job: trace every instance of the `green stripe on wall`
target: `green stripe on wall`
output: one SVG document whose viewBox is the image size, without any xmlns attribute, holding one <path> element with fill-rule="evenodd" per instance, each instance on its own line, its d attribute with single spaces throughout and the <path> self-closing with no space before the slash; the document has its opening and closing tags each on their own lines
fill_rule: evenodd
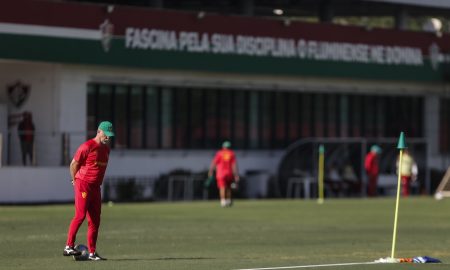
<svg viewBox="0 0 450 270">
<path fill-rule="evenodd" d="M 428 64 L 420 67 L 350 63 L 293 59 L 231 55 L 224 55 L 196 53 L 142 50 L 133 50 L 124 48 L 124 39 L 114 39 L 109 53 L 104 52 L 100 41 L 84 40 L 30 36 L 24 36 L 1 34 L 0 39 L 0 58 L 82 64 L 115 66 L 120 67 L 132 67 L 152 69 L 160 69 L 190 71 L 216 72 L 238 74 L 297 76 L 306 76 L 344 78 L 389 80 L 435 82 L 442 81 L 441 70 L 433 71 Z"/>
</svg>

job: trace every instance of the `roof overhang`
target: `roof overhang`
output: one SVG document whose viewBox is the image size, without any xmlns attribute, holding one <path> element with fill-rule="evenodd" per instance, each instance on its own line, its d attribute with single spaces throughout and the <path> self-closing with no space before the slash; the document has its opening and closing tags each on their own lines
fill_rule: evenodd
<svg viewBox="0 0 450 270">
<path fill-rule="evenodd" d="M 365 1 L 380 2 L 389 3 L 403 5 L 421 6 L 426 7 L 437 8 L 441 8 L 450 9 L 450 1 L 446 0 L 425 0 L 427 1 L 421 0 L 367 0 Z"/>
</svg>

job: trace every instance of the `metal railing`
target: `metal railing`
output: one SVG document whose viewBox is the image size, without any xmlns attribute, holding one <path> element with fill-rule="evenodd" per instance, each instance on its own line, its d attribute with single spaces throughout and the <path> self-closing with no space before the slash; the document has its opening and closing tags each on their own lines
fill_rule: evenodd
<svg viewBox="0 0 450 270">
<path fill-rule="evenodd" d="M 14 130 L 12 130 L 3 137 L 2 147 L 0 159 L 3 165 L 8 166 L 64 166 L 69 164 L 72 156 L 80 144 L 86 140 L 86 134 L 83 132 L 73 132 L 69 133 L 59 132 L 34 132 L 34 137 L 31 156 L 26 155 L 26 164 L 23 164 L 22 155 L 22 150 L 18 132 Z"/>
<path fill-rule="evenodd" d="M 196 199 L 208 199 L 209 194 L 208 189 L 203 188 L 204 183 L 206 178 L 202 175 L 198 175 L 195 174 L 191 175 L 175 175 L 168 178 L 168 201 L 181 200 L 185 200 L 190 201 Z"/>
<path fill-rule="evenodd" d="M 119 176 L 117 177 L 106 177 L 103 183 L 103 195 L 102 197 L 104 201 L 152 201 L 157 200 L 156 188 L 156 184 L 159 178 L 155 176 Z"/>
</svg>

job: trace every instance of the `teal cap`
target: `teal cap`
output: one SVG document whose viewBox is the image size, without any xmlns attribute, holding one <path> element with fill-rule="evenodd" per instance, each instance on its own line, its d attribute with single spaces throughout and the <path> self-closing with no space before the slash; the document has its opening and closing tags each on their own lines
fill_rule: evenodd
<svg viewBox="0 0 450 270">
<path fill-rule="evenodd" d="M 325 154 L 325 148 L 323 144 L 322 143 L 319 147 L 319 153 L 323 154 L 324 152 Z"/>
<path fill-rule="evenodd" d="M 222 148 L 230 148 L 231 147 L 231 143 L 228 141 L 224 141 L 222 145 Z"/>
<path fill-rule="evenodd" d="M 114 136 L 113 127 L 111 122 L 107 121 L 104 121 L 99 124 L 98 129 L 103 131 L 106 136 L 110 137 Z"/>
<path fill-rule="evenodd" d="M 377 145 L 373 145 L 371 148 L 371 152 L 377 152 L 375 153 L 380 154 L 382 151 L 381 147 L 380 147 Z"/>
</svg>

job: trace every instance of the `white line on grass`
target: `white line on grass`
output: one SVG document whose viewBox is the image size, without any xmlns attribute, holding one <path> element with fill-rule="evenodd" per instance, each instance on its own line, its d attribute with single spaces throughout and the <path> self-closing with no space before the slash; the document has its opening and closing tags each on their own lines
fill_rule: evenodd
<svg viewBox="0 0 450 270">
<path fill-rule="evenodd" d="M 360 265 L 377 264 L 380 262 L 356 262 L 354 263 L 344 263 L 328 264 L 310 265 L 292 266 L 276 267 L 258 268 L 238 269 L 234 269 L 237 270 L 268 270 L 283 269 L 287 269 L 306 268 L 315 268 L 322 267 L 339 266 L 343 266 Z"/>
</svg>

